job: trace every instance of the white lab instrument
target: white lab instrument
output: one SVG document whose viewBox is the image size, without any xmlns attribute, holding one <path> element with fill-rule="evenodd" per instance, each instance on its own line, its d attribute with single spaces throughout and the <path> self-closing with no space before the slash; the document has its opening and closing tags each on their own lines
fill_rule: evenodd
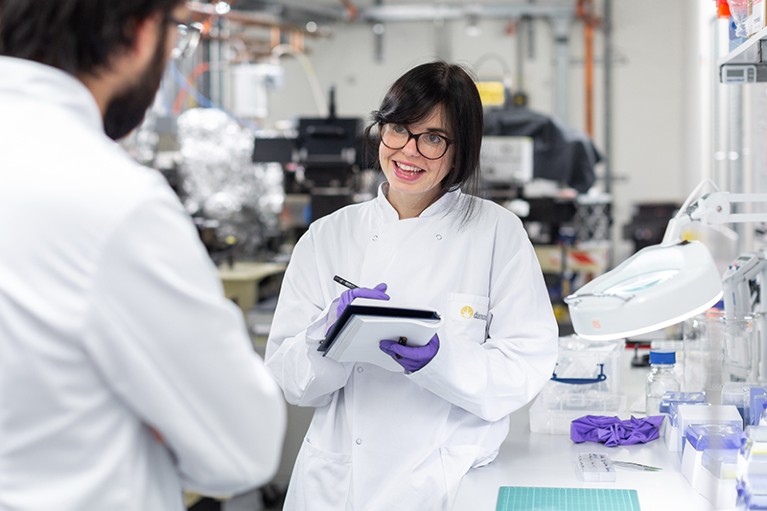
<svg viewBox="0 0 767 511">
<path fill-rule="evenodd" d="M 249 118 L 266 118 L 268 114 L 268 91 L 282 86 L 284 71 L 278 63 L 243 63 L 232 67 L 233 104 L 231 109 L 239 116 Z"/>
<path fill-rule="evenodd" d="M 764 253 L 760 251 L 740 255 L 730 264 L 723 277 L 726 334 L 725 341 L 725 369 L 732 381 L 765 381 L 767 377 L 767 331 L 765 324 L 767 309 L 764 287 L 767 282 L 767 264 Z"/>
<path fill-rule="evenodd" d="M 485 136 L 482 140 L 480 155 L 480 163 L 482 171 L 482 179 L 488 183 L 501 184 L 515 184 L 520 185 L 530 182 L 533 178 L 533 151 L 534 145 L 532 137 L 514 136 Z"/>
<path fill-rule="evenodd" d="M 767 202 L 767 194 L 734 194 L 718 191 L 711 181 L 704 181 L 692 192 L 676 216 L 670 221 L 661 244 L 644 248 L 614 269 L 596 278 L 566 298 L 573 326 L 577 334 L 587 339 L 604 340 L 637 335 L 668 326 L 700 313 L 714 305 L 723 295 L 721 278 L 711 255 L 703 244 L 693 241 L 681 241 L 682 228 L 693 221 L 708 224 L 767 221 L 767 213 L 745 214 L 732 212 L 733 204 L 753 202 Z M 696 198 L 704 184 L 710 184 L 716 191 Z"/>
</svg>

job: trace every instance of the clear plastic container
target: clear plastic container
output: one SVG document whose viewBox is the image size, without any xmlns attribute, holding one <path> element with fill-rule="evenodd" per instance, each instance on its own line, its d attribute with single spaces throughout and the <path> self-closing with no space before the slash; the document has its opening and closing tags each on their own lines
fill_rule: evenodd
<svg viewBox="0 0 767 511">
<path fill-rule="evenodd" d="M 724 368 L 725 340 L 724 312 L 718 309 L 710 309 L 704 313 L 689 319 L 683 323 L 683 344 L 684 348 L 683 379 L 683 389 L 688 392 L 701 391 L 717 397 L 722 388 Z"/>
<path fill-rule="evenodd" d="M 686 428 L 685 433 L 686 440 L 695 450 L 702 451 L 708 449 L 731 449 L 735 450 L 739 449 L 743 432 L 742 428 L 728 424 L 692 424 Z"/>
<path fill-rule="evenodd" d="M 737 467 L 738 449 L 705 449 L 702 455 L 702 466 L 710 472 L 715 477 L 719 479 L 727 479 L 734 480 L 737 476 Z"/>
<path fill-rule="evenodd" d="M 535 399 L 529 410 L 529 423 L 532 433 L 561 434 L 569 434 L 571 423 L 574 419 L 589 415 L 618 416 L 622 418 L 627 418 L 627 399 L 625 395 L 602 392 L 594 390 L 582 392 L 563 392 L 558 388 L 545 388 Z"/>
<path fill-rule="evenodd" d="M 724 381 L 741 382 L 758 381 L 759 359 L 758 332 L 753 317 L 749 316 L 742 318 L 723 318 L 725 328 L 724 375 Z"/>
<path fill-rule="evenodd" d="M 759 424 L 764 409 L 764 405 L 767 400 L 767 387 L 763 384 L 752 382 L 728 382 L 724 384 L 721 394 L 721 403 L 733 405 L 737 407 L 744 421 L 744 426 Z"/>
<path fill-rule="evenodd" d="M 646 384 L 646 406 L 645 410 L 647 415 L 656 415 L 660 413 L 660 404 L 663 397 L 666 392 L 681 391 L 681 384 L 675 372 L 675 362 L 676 358 L 674 352 L 670 352 L 650 351 L 650 358 L 651 369 Z"/>
<path fill-rule="evenodd" d="M 671 407 L 672 403 L 690 404 L 703 403 L 708 403 L 707 397 L 705 392 L 687 392 L 667 391 L 663 396 L 660 403 L 660 412 L 668 415 L 671 411 Z"/>
</svg>

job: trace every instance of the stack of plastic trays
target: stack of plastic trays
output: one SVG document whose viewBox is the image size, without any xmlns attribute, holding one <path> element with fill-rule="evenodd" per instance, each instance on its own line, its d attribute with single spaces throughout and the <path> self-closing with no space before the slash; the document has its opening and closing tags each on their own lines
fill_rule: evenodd
<svg viewBox="0 0 767 511">
<path fill-rule="evenodd" d="M 737 501 L 738 509 L 747 510 L 767 510 L 767 427 L 761 426 L 748 426 L 743 434 L 737 460 Z"/>
<path fill-rule="evenodd" d="M 739 449 L 743 432 L 742 427 L 725 424 L 692 424 L 685 429 L 685 444 L 682 457 L 681 472 L 694 489 L 702 472 L 702 458 L 704 451 L 712 449 L 732 449 L 735 453 Z"/>
<path fill-rule="evenodd" d="M 764 406 L 767 401 L 767 388 L 763 384 L 744 382 L 728 382 L 723 385 L 721 393 L 721 404 L 726 405 L 733 405 L 737 407 L 743 419 L 744 427 L 750 425 L 758 425 Z"/>
<path fill-rule="evenodd" d="M 669 414 L 670 412 L 671 403 L 681 403 L 688 404 L 701 403 L 705 404 L 707 401 L 705 392 L 691 392 L 667 391 L 663 396 L 660 403 L 660 413 Z"/>
<path fill-rule="evenodd" d="M 749 401 L 750 409 L 750 419 L 749 424 L 752 425 L 766 425 L 762 423 L 764 411 L 767 407 L 767 387 L 763 386 L 759 386 L 750 388 L 750 397 Z"/>
<path fill-rule="evenodd" d="M 743 429 L 742 419 L 736 407 L 729 405 L 709 405 L 705 406 L 673 403 L 671 409 L 677 411 L 677 428 L 680 433 L 687 433 L 687 428 L 694 425 L 709 425 L 730 426 L 736 429 Z M 680 460 L 683 458 L 685 447 L 687 446 L 686 437 L 681 434 L 678 440 L 678 453 Z"/>
<path fill-rule="evenodd" d="M 718 509 L 725 508 L 729 509 L 733 507 L 737 499 L 736 485 L 738 449 L 708 449 L 703 451 L 702 460 L 702 469 L 700 475 L 695 484 L 694 489 L 708 500 Z"/>
<path fill-rule="evenodd" d="M 681 441 L 682 432 L 679 431 L 678 416 L 678 406 L 682 404 L 709 406 L 704 392 L 666 392 L 663 397 L 660 406 L 660 411 L 669 415 L 663 424 L 663 435 L 665 444 L 669 450 L 681 452 L 682 448 Z"/>
<path fill-rule="evenodd" d="M 760 511 L 767 510 L 767 495 L 753 488 L 749 482 L 738 479 L 736 482 L 736 509 L 739 511 Z M 751 482 L 756 484 L 757 488 L 767 485 L 767 477 L 761 476 L 753 476 Z"/>
</svg>

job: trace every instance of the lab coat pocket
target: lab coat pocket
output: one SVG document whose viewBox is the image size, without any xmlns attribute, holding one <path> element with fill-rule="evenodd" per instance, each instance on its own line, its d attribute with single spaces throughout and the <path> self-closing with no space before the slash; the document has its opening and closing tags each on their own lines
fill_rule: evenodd
<svg viewBox="0 0 767 511">
<path fill-rule="evenodd" d="M 323 450 L 311 444 L 310 440 L 305 438 L 302 447 L 295 465 L 293 475 L 289 487 L 288 501 L 300 499 L 288 506 L 286 501 L 286 509 L 305 510 L 342 510 L 346 508 L 351 478 L 351 455 L 336 453 Z"/>
<path fill-rule="evenodd" d="M 451 337 L 475 342 L 480 344 L 485 342 L 487 337 L 489 297 L 480 295 L 457 293 L 448 294 L 447 309 L 445 314 L 447 331 Z"/>
</svg>

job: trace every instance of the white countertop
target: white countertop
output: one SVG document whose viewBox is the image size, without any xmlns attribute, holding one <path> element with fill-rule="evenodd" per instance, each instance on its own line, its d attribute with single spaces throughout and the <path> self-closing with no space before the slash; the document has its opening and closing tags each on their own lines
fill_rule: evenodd
<svg viewBox="0 0 767 511">
<path fill-rule="evenodd" d="M 610 448 L 598 443 L 589 442 L 574 444 L 567 435 L 556 435 L 531 433 L 528 420 L 528 405 L 512 415 L 509 435 L 502 446 L 497 459 L 489 465 L 472 471 L 462 481 L 453 511 L 491 511 L 496 509 L 496 502 L 499 486 L 531 486 L 609 488 L 637 490 L 640 506 L 643 511 L 712 511 L 716 509 L 710 502 L 693 490 L 680 471 L 680 463 L 677 453 L 667 449 L 662 437 L 646 444 Z M 579 480 L 573 464 L 577 454 L 583 452 L 607 453 L 614 460 L 631 461 L 663 468 L 660 472 L 638 471 L 616 468 L 616 481 L 587 483 Z M 633 353 L 627 351 L 624 355 L 623 392 L 628 394 L 630 404 L 644 392 L 643 383 L 650 368 L 631 368 L 628 361 Z"/>
</svg>

